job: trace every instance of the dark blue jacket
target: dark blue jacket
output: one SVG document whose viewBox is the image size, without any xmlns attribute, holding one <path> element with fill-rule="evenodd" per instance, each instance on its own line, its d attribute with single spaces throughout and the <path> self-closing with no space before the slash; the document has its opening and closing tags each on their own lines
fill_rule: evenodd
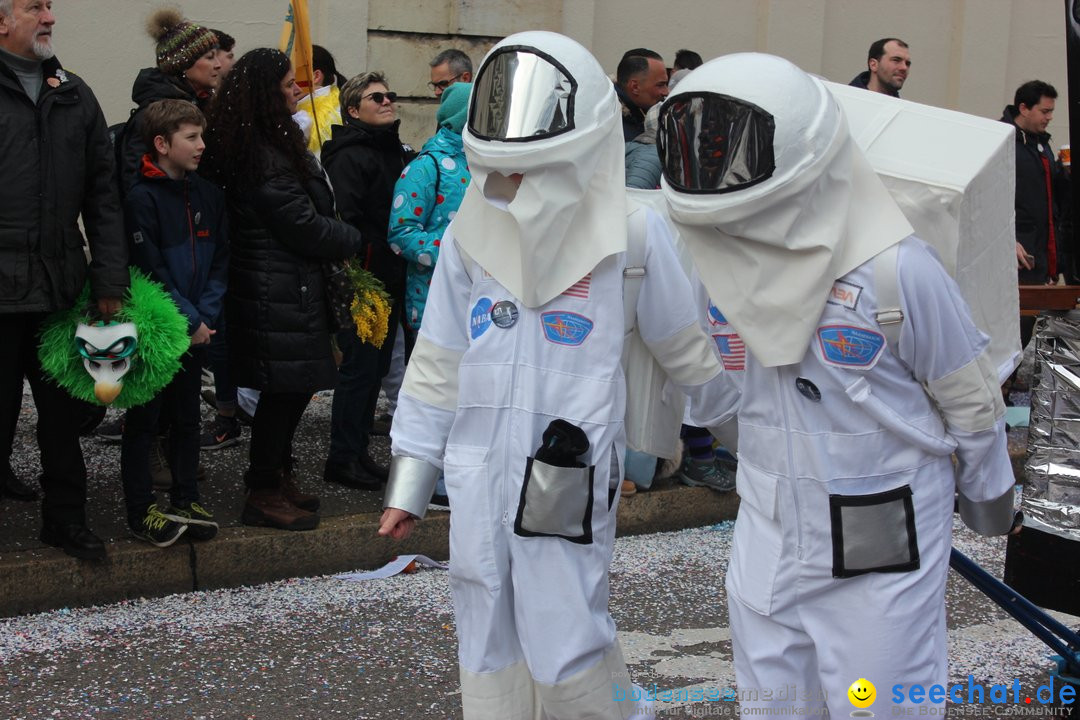
<svg viewBox="0 0 1080 720">
<path fill-rule="evenodd" d="M 228 267 L 228 243 L 226 210 L 222 191 L 193 172 L 181 180 L 172 180 L 145 154 L 136 182 L 124 200 L 125 225 L 129 241 L 131 262 L 165 287 L 188 320 L 189 332 L 194 332 L 202 322 L 211 330 L 217 327 L 227 283 Z"/>
<path fill-rule="evenodd" d="M 1046 133 L 1034 134 L 1025 132 L 1014 124 L 1019 112 L 1015 105 L 1009 105 L 1004 109 L 1001 121 L 1015 126 L 1015 224 L 1016 240 L 1035 258 L 1033 270 L 1018 269 L 1019 284 L 1041 284 L 1057 278 L 1050 273 L 1049 252 L 1050 227 L 1056 228 L 1060 218 L 1061 200 L 1068 197 L 1069 185 L 1062 166 L 1055 158 L 1050 145 L 1050 135 Z M 1064 256 L 1067 252 L 1068 241 L 1055 231 L 1057 272 L 1067 272 Z"/>
<path fill-rule="evenodd" d="M 849 86 L 865 89 L 869 89 L 868 85 L 870 77 L 870 70 L 865 70 L 856 76 L 849 82 Z M 891 95 L 894 97 L 900 97 L 899 92 L 889 88 L 887 94 Z"/>
</svg>

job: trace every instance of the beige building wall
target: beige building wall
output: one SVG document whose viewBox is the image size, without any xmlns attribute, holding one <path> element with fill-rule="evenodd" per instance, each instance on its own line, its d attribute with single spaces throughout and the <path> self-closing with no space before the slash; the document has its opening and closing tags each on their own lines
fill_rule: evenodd
<svg viewBox="0 0 1080 720">
<path fill-rule="evenodd" d="M 1068 125 L 1063 3 L 1059 0 L 656 0 L 309 0 L 314 41 L 331 49 L 346 77 L 368 68 L 386 71 L 391 87 L 401 95 L 402 138 L 417 145 L 432 133 L 437 103 L 427 87 L 429 58 L 449 46 L 468 51 L 477 66 L 491 44 L 507 34 L 531 28 L 565 32 L 587 46 L 611 74 L 625 49 L 644 45 L 661 53 L 670 64 L 678 48 L 694 48 L 706 58 L 730 52 L 761 51 L 784 56 L 806 70 L 843 83 L 865 68 L 867 46 L 881 36 L 899 36 L 911 44 L 913 67 L 902 94 L 906 99 L 996 118 L 1021 82 L 1038 77 L 1056 86 L 1062 95 L 1050 129 L 1059 144 L 1066 141 Z M 124 119 L 130 107 L 130 86 L 138 69 L 153 63 L 153 43 L 144 30 L 145 18 L 161 3 L 154 0 L 55 0 L 57 52 L 63 63 L 86 78 L 100 98 L 110 123 Z M 186 0 L 180 4 L 187 17 L 237 37 L 237 51 L 277 44 L 287 0 Z"/>
</svg>

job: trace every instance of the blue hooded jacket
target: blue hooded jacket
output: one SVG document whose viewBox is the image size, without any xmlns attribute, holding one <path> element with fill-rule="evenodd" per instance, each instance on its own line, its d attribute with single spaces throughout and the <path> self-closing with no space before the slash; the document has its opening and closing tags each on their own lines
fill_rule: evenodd
<svg viewBox="0 0 1080 720">
<path fill-rule="evenodd" d="M 388 236 L 389 247 L 407 261 L 405 319 L 412 330 L 419 330 L 442 236 L 461 203 L 471 177 L 464 152 L 461 134 L 443 126 L 423 147 L 421 152 L 404 170 L 394 189 Z"/>
<path fill-rule="evenodd" d="M 145 154 L 136 182 L 124 199 L 125 226 L 129 241 L 131 263 L 150 275 L 152 279 L 163 284 L 187 321 L 190 334 L 203 322 L 211 329 L 217 328 L 227 284 L 228 266 L 227 221 L 223 191 L 192 172 L 180 180 L 173 180 Z"/>
</svg>

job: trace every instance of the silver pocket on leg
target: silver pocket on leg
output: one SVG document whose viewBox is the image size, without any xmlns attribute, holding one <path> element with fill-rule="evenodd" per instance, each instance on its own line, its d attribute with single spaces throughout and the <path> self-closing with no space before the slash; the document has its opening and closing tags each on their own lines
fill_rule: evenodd
<svg viewBox="0 0 1080 720">
<path fill-rule="evenodd" d="M 578 544 L 592 544 L 591 518 L 593 505 L 593 488 L 594 466 L 582 467 L 561 467 L 549 465 L 530 456 L 527 462 L 514 528 L 515 534 L 525 537 L 558 537 Z"/>
<path fill-rule="evenodd" d="M 866 495 L 845 495 L 831 494 L 829 498 L 833 555 L 833 576 L 839 578 L 851 577 L 872 572 L 908 572 L 919 568 L 919 554 L 911 487 L 906 485 L 889 491 Z"/>
</svg>

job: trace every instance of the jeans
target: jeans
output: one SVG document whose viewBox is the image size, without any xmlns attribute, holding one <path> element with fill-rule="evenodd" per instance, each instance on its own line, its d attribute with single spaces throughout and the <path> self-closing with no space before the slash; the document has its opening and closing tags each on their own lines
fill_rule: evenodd
<svg viewBox="0 0 1080 720">
<path fill-rule="evenodd" d="M 339 372 L 339 382 L 334 392 L 331 414 L 331 429 L 328 462 L 344 464 L 368 454 L 370 435 L 382 379 L 389 370 L 395 344 L 394 339 L 400 319 L 399 302 L 394 302 L 391 309 L 388 335 L 380 349 L 359 339 L 353 329 L 338 332 L 336 338 L 343 357 Z"/>
<path fill-rule="evenodd" d="M 249 470 L 245 475 L 245 484 L 252 489 L 269 489 L 279 487 L 282 479 L 281 472 L 291 464 L 293 439 L 296 429 L 311 398 L 311 393 L 276 393 L 265 390 L 261 395 L 254 417 L 251 433 Z"/>
<path fill-rule="evenodd" d="M 159 424 L 166 424 L 170 428 L 164 451 L 173 477 L 170 498 L 174 506 L 186 505 L 200 500 L 196 477 L 200 448 L 200 409 L 201 372 L 206 348 L 193 347 L 181 357 L 181 367 L 170 383 L 150 401 L 127 411 L 121 445 L 121 476 L 129 525 L 135 527 L 141 522 L 149 505 L 155 502 L 150 465 L 150 454 L 158 436 Z"/>
<path fill-rule="evenodd" d="M 216 333 L 212 336 L 207 355 L 209 366 L 214 375 L 215 395 L 218 408 L 226 410 L 235 409 L 237 404 L 237 387 L 232 381 L 228 366 L 227 343 L 227 337 L 224 312 L 222 313 L 215 329 Z"/>
<path fill-rule="evenodd" d="M 38 415 L 36 434 L 42 465 L 41 483 L 43 490 L 42 514 L 46 524 L 85 524 L 86 469 L 79 440 L 80 425 L 85 415 L 85 404 L 73 398 L 57 385 L 43 376 L 37 353 L 39 328 L 46 317 L 44 313 L 0 313 L 0 337 L 4 337 L 5 347 L 0 356 L 0 442 L 4 443 L 4 452 L 9 458 L 22 399 L 23 377 L 29 381 Z"/>
</svg>

